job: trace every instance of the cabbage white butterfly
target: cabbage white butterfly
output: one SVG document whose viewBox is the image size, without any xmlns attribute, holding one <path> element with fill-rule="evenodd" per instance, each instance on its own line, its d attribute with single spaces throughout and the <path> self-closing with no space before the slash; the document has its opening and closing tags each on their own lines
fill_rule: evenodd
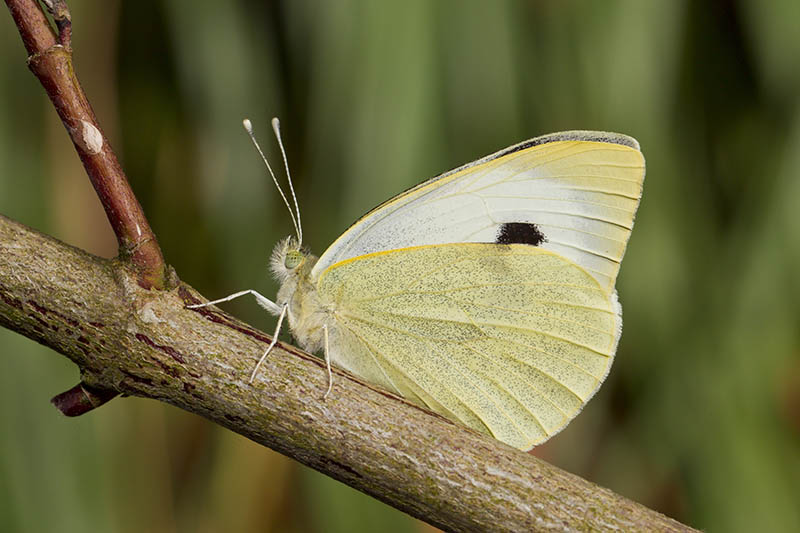
<svg viewBox="0 0 800 533">
<path fill-rule="evenodd" d="M 510 147 L 419 184 L 375 208 L 352 225 L 318 258 L 302 246 L 302 226 L 277 119 L 273 119 L 294 205 L 293 210 L 253 135 L 249 120 L 243 122 L 290 211 L 296 234 L 277 243 L 271 258 L 271 270 L 281 284 L 275 303 L 250 289 L 193 308 L 214 304 L 249 294 L 278 318 L 274 339 L 254 369 L 251 380 L 275 343 L 285 318 L 298 345 L 311 352 L 324 351 L 329 376 L 326 398 L 332 387 L 331 363 L 410 401 L 525 451 L 561 431 L 592 397 L 609 372 L 621 333 L 621 309 L 614 287 L 641 195 L 645 166 L 637 141 L 621 134 L 586 131 L 570 131 L 541 136 Z"/>
</svg>

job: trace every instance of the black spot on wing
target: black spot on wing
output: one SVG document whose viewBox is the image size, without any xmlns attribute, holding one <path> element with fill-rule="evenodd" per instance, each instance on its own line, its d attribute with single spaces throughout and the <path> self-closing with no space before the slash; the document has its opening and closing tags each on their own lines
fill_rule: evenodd
<svg viewBox="0 0 800 533">
<path fill-rule="evenodd" d="M 540 230 L 536 224 L 520 222 L 503 223 L 500 228 L 495 242 L 498 244 L 525 244 L 537 246 L 546 241 L 546 237 Z"/>
</svg>

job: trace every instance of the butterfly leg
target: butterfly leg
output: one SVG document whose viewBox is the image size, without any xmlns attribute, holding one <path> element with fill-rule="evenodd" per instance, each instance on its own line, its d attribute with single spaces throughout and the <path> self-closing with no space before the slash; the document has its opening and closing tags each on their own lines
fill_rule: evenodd
<svg viewBox="0 0 800 533">
<path fill-rule="evenodd" d="M 245 295 L 250 294 L 254 296 L 258 304 L 274 315 L 280 315 L 284 310 L 278 305 L 256 291 L 248 289 L 235 293 L 223 298 L 200 304 L 189 305 L 185 308 L 192 309 L 196 309 L 232 300 Z"/>
<path fill-rule="evenodd" d="M 323 397 L 323 400 L 326 400 L 330 393 L 332 389 L 332 375 L 330 354 L 329 345 L 329 336 L 328 331 L 327 324 L 323 325 L 324 339 L 324 348 L 325 362 L 327 367 L 328 379 L 328 387 L 326 392 Z"/>
<path fill-rule="evenodd" d="M 277 343 L 282 323 L 288 311 L 288 304 L 285 304 L 281 309 L 279 306 L 280 312 L 277 322 L 277 325 L 271 342 L 262 356 L 256 365 L 250 377 L 249 382 L 252 383 L 260 367 L 268 355 Z"/>
</svg>

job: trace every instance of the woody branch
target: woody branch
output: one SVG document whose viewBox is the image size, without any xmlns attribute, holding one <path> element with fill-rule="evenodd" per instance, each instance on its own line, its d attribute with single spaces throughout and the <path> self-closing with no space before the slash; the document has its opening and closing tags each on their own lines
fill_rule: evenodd
<svg viewBox="0 0 800 533">
<path fill-rule="evenodd" d="M 67 130 L 101 200 L 119 242 L 119 257 L 112 260 L 99 258 L 30 229 L 0 215 L 0 324 L 47 346 L 71 359 L 81 369 L 82 383 L 55 398 L 58 407 L 67 414 L 81 414 L 117 394 L 153 398 L 195 413 L 286 455 L 434 525 L 452 531 L 576 529 L 610 529 L 653 531 L 691 531 L 688 527 L 542 461 L 420 409 L 337 370 L 335 395 L 322 402 L 327 376 L 322 361 L 289 346 L 276 349 L 253 384 L 247 382 L 253 354 L 260 354 L 270 337 L 212 308 L 189 311 L 183 306 L 200 301 L 192 288 L 169 276 L 159 246 L 71 68 L 70 15 L 62 0 L 47 1 L 59 31 L 57 36 L 34 0 L 6 0 L 29 55 L 29 66 L 43 84 Z"/>
</svg>

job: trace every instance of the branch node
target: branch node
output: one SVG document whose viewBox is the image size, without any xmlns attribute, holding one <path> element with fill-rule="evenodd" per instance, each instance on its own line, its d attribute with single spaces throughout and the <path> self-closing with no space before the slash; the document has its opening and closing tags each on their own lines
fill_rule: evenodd
<svg viewBox="0 0 800 533">
<path fill-rule="evenodd" d="M 29 68 L 36 74 L 35 66 L 37 67 L 38 62 L 47 57 L 54 54 L 64 54 L 67 58 L 71 60 L 71 49 L 68 48 L 61 44 L 55 44 L 43 50 L 32 53 L 27 57 L 26 62 Z"/>
</svg>

